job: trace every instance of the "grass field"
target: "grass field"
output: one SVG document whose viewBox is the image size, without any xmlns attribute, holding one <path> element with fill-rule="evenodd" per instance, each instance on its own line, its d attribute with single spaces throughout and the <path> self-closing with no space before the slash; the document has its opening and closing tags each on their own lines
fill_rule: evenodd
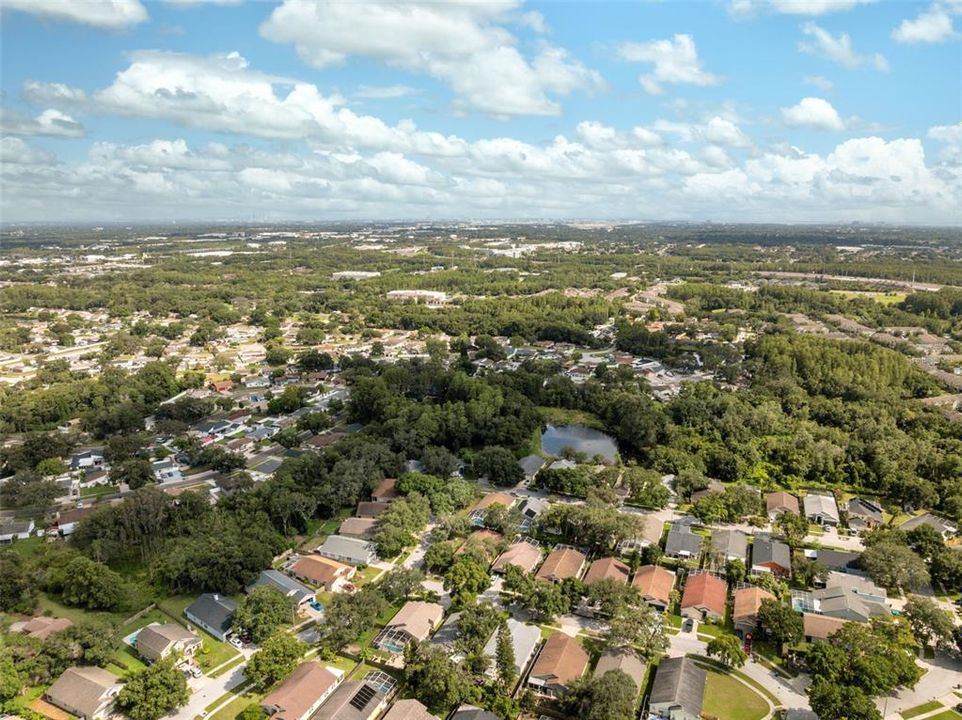
<svg viewBox="0 0 962 720">
<path fill-rule="evenodd" d="M 934 700 L 902 711 L 900 715 L 906 720 L 926 713 L 931 712 L 943 707 L 940 702 Z"/>
<path fill-rule="evenodd" d="M 246 692 L 237 697 L 212 716 L 208 716 L 207 720 L 234 720 L 239 713 L 250 704 L 259 702 L 263 698 L 263 694 L 251 692 Z M 224 698 L 222 697 L 217 702 L 222 702 Z"/>
<path fill-rule="evenodd" d="M 894 305 L 903 302 L 906 297 L 906 293 L 894 292 L 856 291 L 830 290 L 831 293 L 843 296 L 847 299 L 854 299 L 859 298 L 870 299 L 884 305 Z"/>
<path fill-rule="evenodd" d="M 962 714 L 950 709 L 945 710 L 945 711 L 929 717 L 924 720 L 962 720 Z"/>
<path fill-rule="evenodd" d="M 709 669 L 704 696 L 703 712 L 722 720 L 760 720 L 768 714 L 769 706 L 765 699 L 734 678 L 717 670 Z"/>
</svg>

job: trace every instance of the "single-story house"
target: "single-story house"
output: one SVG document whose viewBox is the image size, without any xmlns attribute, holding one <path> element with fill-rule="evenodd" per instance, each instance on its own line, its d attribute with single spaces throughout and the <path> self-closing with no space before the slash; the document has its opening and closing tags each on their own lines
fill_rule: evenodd
<svg viewBox="0 0 962 720">
<path fill-rule="evenodd" d="M 489 711 L 470 705 L 465 704 L 460 706 L 447 720 L 500 720 L 499 716 L 494 714 Z"/>
<path fill-rule="evenodd" d="M 771 535 L 759 533 L 754 536 L 754 540 L 752 545 L 750 570 L 752 574 L 770 573 L 780 577 L 791 577 L 791 555 L 789 546 L 781 541 L 774 539 Z"/>
<path fill-rule="evenodd" d="M 690 503 L 695 503 L 700 499 L 710 494 L 723 494 L 726 489 L 723 483 L 716 479 L 709 479 L 708 487 L 692 492 L 690 498 Z"/>
<path fill-rule="evenodd" d="M 417 700 L 413 699 L 405 699 L 395 702 L 379 720 L 438 720 L 437 716 L 430 713 L 424 705 Z"/>
<path fill-rule="evenodd" d="M 276 720 L 307 720 L 335 690 L 342 676 L 336 675 L 315 660 L 300 664 L 276 689 L 261 700 L 260 705 L 265 712 Z"/>
<path fill-rule="evenodd" d="M 861 498 L 852 498 L 848 503 L 846 509 L 849 528 L 860 531 L 872 529 L 882 524 L 883 520 L 883 512 L 881 507 L 877 504 L 871 501 Z"/>
<path fill-rule="evenodd" d="M 888 615 L 891 611 L 887 601 L 887 592 L 873 583 L 869 578 L 857 575 L 831 572 L 824 588 L 811 591 L 794 591 L 792 601 L 796 610 L 816 612 L 820 614 L 850 621 L 867 622 L 872 616 Z"/>
<path fill-rule="evenodd" d="M 922 525 L 927 525 L 938 531 L 942 535 L 944 539 L 948 539 L 958 532 L 958 526 L 954 523 L 931 513 L 926 513 L 911 518 L 898 527 L 907 532 Z"/>
<path fill-rule="evenodd" d="M 141 657 L 150 662 L 155 662 L 163 659 L 174 653 L 179 654 L 183 661 L 193 657 L 202 644 L 200 637 L 177 623 L 152 623 L 139 630 L 136 637 L 135 646 L 138 653 Z"/>
<path fill-rule="evenodd" d="M 726 562 L 732 560 L 739 560 L 744 561 L 746 557 L 748 543 L 746 534 L 739 529 L 714 529 L 711 536 L 713 546 L 715 549 Z"/>
<path fill-rule="evenodd" d="M 590 585 L 596 582 L 607 579 L 611 579 L 623 584 L 627 584 L 630 573 L 630 568 L 624 562 L 612 557 L 607 557 L 593 561 L 590 565 L 583 579 L 585 585 Z"/>
<path fill-rule="evenodd" d="M 396 488 L 397 479 L 393 478 L 385 478 L 371 491 L 371 501 L 377 503 L 387 503 L 398 496 L 398 492 Z"/>
<path fill-rule="evenodd" d="M 821 525 L 834 527 L 838 525 L 840 520 L 837 504 L 833 495 L 822 493 L 808 493 L 803 497 L 804 510 L 806 518 L 811 522 Z"/>
<path fill-rule="evenodd" d="M 487 509 L 494 505 L 500 505 L 506 508 L 511 508 L 515 502 L 515 497 L 507 493 L 501 492 L 493 492 L 486 495 L 477 502 L 469 511 L 469 517 L 474 524 L 478 526 L 482 525 L 484 521 L 484 517 Z"/>
<path fill-rule="evenodd" d="M 719 619 L 724 616 L 727 597 L 727 585 L 725 581 L 714 575 L 707 573 L 689 574 L 681 600 L 681 612 L 683 616 L 699 620 L 712 619 Z"/>
<path fill-rule="evenodd" d="M 462 614 L 461 612 L 454 612 L 449 615 L 434 634 L 430 641 L 432 645 L 437 645 L 445 649 L 455 662 L 458 663 L 464 658 L 456 654 L 455 646 L 460 634 L 460 621 Z"/>
<path fill-rule="evenodd" d="M 577 578 L 580 574 L 587 559 L 584 554 L 573 548 L 567 547 L 559 547 L 548 555 L 535 576 L 536 579 L 549 582 L 559 583 L 568 578 Z"/>
<path fill-rule="evenodd" d="M 99 467 L 104 464 L 105 458 L 103 452 L 103 448 L 93 448 L 82 451 L 73 454 L 70 459 L 69 465 L 71 470 L 85 469 Z"/>
<path fill-rule="evenodd" d="M 204 593 L 189 606 L 185 609 L 184 614 L 189 620 L 206 631 L 219 640 L 225 641 L 230 633 L 235 613 L 237 609 L 237 603 L 229 597 L 220 594 L 210 593 Z"/>
<path fill-rule="evenodd" d="M 843 551 L 824 548 L 816 549 L 804 549 L 804 557 L 809 560 L 815 561 L 830 571 L 841 572 L 858 572 L 858 561 L 862 554 L 855 552 Z"/>
<path fill-rule="evenodd" d="M 661 566 L 655 565 L 647 565 L 639 568 L 636 572 L 632 583 L 638 590 L 643 600 L 660 611 L 664 611 L 670 603 L 670 595 L 676 579 L 675 573 Z"/>
<path fill-rule="evenodd" d="M 696 557 L 700 554 L 703 539 L 700 535 L 693 533 L 690 524 L 677 522 L 671 524 L 666 541 L 665 552 L 669 557 L 684 558 Z"/>
<path fill-rule="evenodd" d="M 639 552 L 646 547 L 660 544 L 664 523 L 660 516 L 653 513 L 638 513 L 634 516 L 642 519 L 642 527 L 639 535 L 619 542 L 617 549 L 620 556 L 625 556 L 633 552 Z"/>
<path fill-rule="evenodd" d="M 557 698 L 566 691 L 572 681 L 582 677 L 589 663 L 589 657 L 577 640 L 561 632 L 556 632 L 549 637 L 542 648 L 528 676 L 528 686 L 537 693 Z"/>
<path fill-rule="evenodd" d="M 374 544 L 361 539 L 336 535 L 331 535 L 326 538 L 323 544 L 315 549 L 316 554 L 353 565 L 368 565 L 375 561 L 377 557 Z"/>
<path fill-rule="evenodd" d="M 374 518 L 365 518 L 351 517 L 345 519 L 340 526 L 338 530 L 339 535 L 369 540 L 375 535 L 377 522 Z"/>
<path fill-rule="evenodd" d="M 492 571 L 496 573 L 502 573 L 508 565 L 514 565 L 526 573 L 533 573 L 541 561 L 541 550 L 536 544 L 523 540 L 512 544 L 494 561 Z"/>
<path fill-rule="evenodd" d="M 835 632 L 848 622 L 847 620 L 814 613 L 807 612 L 803 614 L 803 635 L 806 642 L 825 641 Z"/>
<path fill-rule="evenodd" d="M 47 701 L 61 709 L 84 720 L 100 720 L 112 714 L 114 700 L 122 686 L 117 676 L 99 667 L 82 666 L 69 668 L 63 672 L 44 694 Z"/>
<path fill-rule="evenodd" d="M 66 537 L 73 534 L 81 520 L 96 510 L 91 504 L 85 507 L 75 508 L 70 510 L 59 512 L 57 516 L 57 531 L 61 536 Z"/>
<path fill-rule="evenodd" d="M 508 618 L 506 622 L 511 639 L 514 657 L 514 667 L 517 677 L 521 678 L 524 672 L 535 653 L 541 641 L 540 628 L 535 625 L 529 625 L 518 621 L 513 618 Z M 497 647 L 497 632 L 495 632 L 488 641 L 483 650 L 484 655 L 490 658 L 485 674 L 492 679 L 497 674 L 495 658 Z"/>
<path fill-rule="evenodd" d="M 288 566 L 287 571 L 294 577 L 312 584 L 330 592 L 337 592 L 343 590 L 345 585 L 355 576 L 357 570 L 354 566 L 342 563 L 320 555 L 306 555 L 298 558 L 295 562 Z"/>
<path fill-rule="evenodd" d="M 369 681 L 367 679 L 360 681 L 342 682 L 316 712 L 311 716 L 311 720 L 370 720 L 379 714 L 386 706 L 394 687 L 383 683 Z"/>
<path fill-rule="evenodd" d="M 763 601 L 767 599 L 776 599 L 771 593 L 757 586 L 750 586 L 737 589 L 733 592 L 733 609 L 731 618 L 736 634 L 741 638 L 747 633 L 754 633 L 757 625 L 757 615 Z"/>
<path fill-rule="evenodd" d="M 444 607 L 436 603 L 421 601 L 407 601 L 387 624 L 374 644 L 381 649 L 394 650 L 398 647 L 405 645 L 412 640 L 420 642 L 428 639 L 441 623 L 444 616 Z"/>
<path fill-rule="evenodd" d="M 791 513 L 796 515 L 800 514 L 799 503 L 797 497 L 789 493 L 782 491 L 768 493 L 766 496 L 766 504 L 767 514 L 770 521 L 774 521 L 778 515 L 786 512 Z"/>
<path fill-rule="evenodd" d="M 707 674 L 705 670 L 697 666 L 692 659 L 685 657 L 665 657 L 659 663 L 653 683 L 648 705 L 650 714 L 672 720 L 700 720 L 702 711 Z"/>
<path fill-rule="evenodd" d="M 525 482 L 529 483 L 533 481 L 536 476 L 545 465 L 545 459 L 539 455 L 532 454 L 522 458 L 518 463 L 524 474 Z"/>
<path fill-rule="evenodd" d="M 30 538 L 35 529 L 35 524 L 33 520 L 20 521 L 9 519 L 0 521 L 0 543 L 6 544 L 18 540 L 25 540 Z"/>
<path fill-rule="evenodd" d="M 181 480 L 183 476 L 179 466 L 173 458 L 164 458 L 163 459 L 152 461 L 152 467 L 155 478 L 158 483 L 163 483 Z"/>
<path fill-rule="evenodd" d="M 520 508 L 522 519 L 522 525 L 526 528 L 530 526 L 551 504 L 545 499 L 534 497 L 527 497 L 523 502 Z"/>
<path fill-rule="evenodd" d="M 297 607 L 314 600 L 315 592 L 296 580 L 277 570 L 270 569 L 261 571 L 257 578 L 246 587 L 246 592 L 251 592 L 254 588 L 262 586 L 269 586 L 279 591 Z"/>
<path fill-rule="evenodd" d="M 369 518 L 371 519 L 379 517 L 389 506 L 389 502 L 374 502 L 360 502 L 358 504 L 355 516 L 359 518 Z"/>
<path fill-rule="evenodd" d="M 44 616 L 38 616 L 25 621 L 18 622 L 11 624 L 10 631 L 16 633 L 40 640 L 46 640 L 49 636 L 62 631 L 74 625 L 69 619 Z"/>
<path fill-rule="evenodd" d="M 646 665 L 636 652 L 628 648 L 606 650 L 599 658 L 594 673 L 594 677 L 602 677 L 606 672 L 618 670 L 625 673 L 633 682 L 636 688 L 636 694 L 640 693 L 643 689 Z"/>
</svg>

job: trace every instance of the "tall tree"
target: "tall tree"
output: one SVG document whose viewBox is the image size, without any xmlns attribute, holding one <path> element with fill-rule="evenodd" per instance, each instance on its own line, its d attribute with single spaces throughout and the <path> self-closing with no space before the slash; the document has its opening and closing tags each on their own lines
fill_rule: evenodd
<svg viewBox="0 0 962 720">
<path fill-rule="evenodd" d="M 498 680 L 507 691 L 512 688 L 517 677 L 515 666 L 516 659 L 514 651 L 513 642 L 509 627 L 503 618 L 498 629 L 496 644 L 496 651 L 495 662 Z"/>
<path fill-rule="evenodd" d="M 128 678 L 117 697 L 116 704 L 131 720 L 157 720 L 179 707 L 186 705 L 190 695 L 184 674 L 174 667 L 172 659 L 165 659 L 136 672 Z"/>
<path fill-rule="evenodd" d="M 248 634 L 255 643 L 261 643 L 278 629 L 292 622 L 294 618 L 292 604 L 280 591 L 273 587 L 265 585 L 253 588 L 240 602 L 234 616 L 233 626 L 235 630 Z"/>
<path fill-rule="evenodd" d="M 306 645 L 292 635 L 282 632 L 276 632 L 263 642 L 261 650 L 253 654 L 247 664 L 245 672 L 247 678 L 260 691 L 266 690 L 277 682 L 290 674 L 295 668 L 307 649 Z"/>
<path fill-rule="evenodd" d="M 717 657 L 720 662 L 729 667 L 739 668 L 744 665 L 748 658 L 747 654 L 742 647 L 741 643 L 734 635 L 728 634 L 723 634 L 715 637 L 708 642 L 706 651 L 709 657 Z"/>
</svg>

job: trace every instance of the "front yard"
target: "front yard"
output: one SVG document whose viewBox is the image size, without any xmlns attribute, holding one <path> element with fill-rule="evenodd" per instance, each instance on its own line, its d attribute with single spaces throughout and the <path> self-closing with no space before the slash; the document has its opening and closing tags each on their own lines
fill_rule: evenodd
<svg viewBox="0 0 962 720">
<path fill-rule="evenodd" d="M 769 713 L 769 705 L 765 698 L 730 675 L 714 669 L 707 669 L 708 673 L 704 696 L 703 713 L 721 720 L 761 720 Z"/>
</svg>

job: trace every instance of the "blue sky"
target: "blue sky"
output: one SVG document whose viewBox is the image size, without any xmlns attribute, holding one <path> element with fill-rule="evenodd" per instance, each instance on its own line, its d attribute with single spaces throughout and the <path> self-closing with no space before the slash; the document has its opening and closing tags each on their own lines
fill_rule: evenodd
<svg viewBox="0 0 962 720">
<path fill-rule="evenodd" d="M 525 2 L 510 0 L 457 3 L 286 0 L 276 3 L 113 0 L 2 0 L 2 221 L 431 218 L 599 218 L 653 220 L 804 221 L 861 220 L 959 224 L 962 193 L 961 0 L 906 2 L 851 0 L 740 0 L 705 2 Z"/>
</svg>

